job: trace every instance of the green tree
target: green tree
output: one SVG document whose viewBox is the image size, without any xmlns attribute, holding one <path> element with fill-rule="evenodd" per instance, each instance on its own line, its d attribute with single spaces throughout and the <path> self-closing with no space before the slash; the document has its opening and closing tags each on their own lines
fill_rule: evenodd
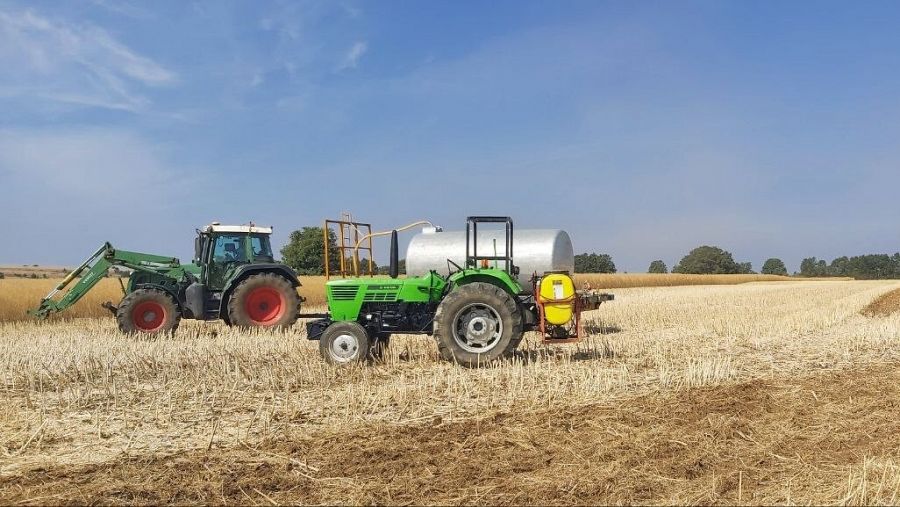
<svg viewBox="0 0 900 507">
<path fill-rule="evenodd" d="M 610 255 L 606 254 L 600 254 L 592 253 L 590 254 L 584 253 L 575 256 L 575 273 L 616 273 L 616 267 Z"/>
<path fill-rule="evenodd" d="M 292 268 L 300 275 L 319 275 L 324 274 L 324 252 L 323 229 L 319 227 L 304 227 L 300 230 L 296 230 L 291 233 L 289 241 L 281 250 L 283 262 Z M 329 254 L 329 266 L 331 270 L 339 270 L 340 255 L 338 251 L 336 237 L 333 231 L 328 230 Z"/>
<path fill-rule="evenodd" d="M 858 279 L 894 279 L 900 277 L 900 255 L 895 254 L 891 256 L 884 254 L 867 254 L 869 255 L 854 256 L 849 258 L 845 257 L 840 257 L 834 260 L 828 268 L 828 274 L 835 276 L 849 276 Z"/>
<path fill-rule="evenodd" d="M 752 272 L 752 267 L 750 263 L 739 263 L 735 262 L 731 253 L 720 248 L 713 246 L 703 245 L 692 250 L 673 268 L 672 273 L 693 274 L 735 274 Z"/>
<path fill-rule="evenodd" d="M 842 256 L 834 259 L 827 270 L 827 275 L 832 276 L 840 276 L 838 277 L 852 276 L 850 272 L 852 268 L 850 259 L 846 256 Z"/>
<path fill-rule="evenodd" d="M 828 267 L 825 260 L 820 260 L 815 257 L 809 257 L 802 260 L 800 267 L 800 276 L 807 277 L 823 277 L 828 275 Z"/>
<path fill-rule="evenodd" d="M 786 276 L 788 273 L 786 267 L 784 263 L 781 259 L 775 258 L 769 258 L 764 262 L 761 272 L 762 274 L 771 275 L 779 275 Z"/>
<path fill-rule="evenodd" d="M 5 274 L 2 272 L 0 272 L 0 279 L 4 279 L 5 278 Z"/>
<path fill-rule="evenodd" d="M 651 263 L 648 269 L 648 273 L 664 274 L 668 273 L 668 268 L 664 261 L 660 260 L 655 260 L 651 262 Z"/>
</svg>

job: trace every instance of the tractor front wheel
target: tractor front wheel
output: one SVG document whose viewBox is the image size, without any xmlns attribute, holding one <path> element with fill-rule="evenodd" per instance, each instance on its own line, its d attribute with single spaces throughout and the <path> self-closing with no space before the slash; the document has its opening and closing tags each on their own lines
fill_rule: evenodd
<svg viewBox="0 0 900 507">
<path fill-rule="evenodd" d="M 519 307 L 514 299 L 504 290 L 491 284 L 480 282 L 475 282 L 458 287 L 447 295 L 437 308 L 434 320 L 434 336 L 437 340 L 439 351 L 443 359 L 469 367 L 475 367 L 485 365 L 514 352 L 521 340 L 523 332 L 522 318 Z"/>
<path fill-rule="evenodd" d="M 333 323 L 326 328 L 319 341 L 319 348 L 321 356 L 329 363 L 337 365 L 345 365 L 363 362 L 370 358 L 372 346 L 369 335 L 365 328 L 356 322 L 347 321 Z"/>
<path fill-rule="evenodd" d="M 116 308 L 116 317 L 119 329 L 124 333 L 131 334 L 137 334 L 141 333 L 153 335 L 164 333 L 173 333 L 177 328 L 181 318 L 181 312 L 173 299 L 165 291 L 154 289 L 138 289 L 127 295 Z"/>
<path fill-rule="evenodd" d="M 299 298 L 295 289 L 289 281 L 280 275 L 269 273 L 250 275 L 238 285 L 233 292 L 228 302 L 228 320 L 232 325 L 242 327 L 253 327 L 288 328 L 296 322 L 298 312 Z"/>
</svg>

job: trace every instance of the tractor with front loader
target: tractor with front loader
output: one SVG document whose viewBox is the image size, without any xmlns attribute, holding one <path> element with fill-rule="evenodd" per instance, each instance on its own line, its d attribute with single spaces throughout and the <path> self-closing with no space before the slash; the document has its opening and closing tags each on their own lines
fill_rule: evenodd
<svg viewBox="0 0 900 507">
<path fill-rule="evenodd" d="M 355 363 L 377 358 L 382 354 L 392 334 L 424 334 L 434 336 L 442 359 L 471 367 L 488 364 L 500 358 L 511 356 L 518 347 L 526 331 L 539 331 L 545 343 L 572 343 L 582 338 L 580 318 L 583 311 L 596 309 L 602 302 L 612 300 L 614 295 L 576 290 L 570 272 L 532 273 L 530 292 L 518 281 L 519 270 L 513 259 L 513 221 L 508 217 L 473 216 L 467 219 L 465 260 L 463 267 L 448 259 L 448 272 L 445 276 L 433 270 L 423 276 L 398 278 L 397 230 L 391 233 L 390 278 L 350 278 L 326 282 L 326 294 L 329 312 L 325 317 L 307 323 L 308 339 L 319 340 L 320 353 L 326 361 L 335 364 Z M 501 224 L 505 229 L 505 248 L 499 256 L 496 245 L 489 256 L 478 250 L 478 224 Z"/>
<path fill-rule="evenodd" d="M 75 270 L 70 273 L 40 302 L 40 306 L 29 313 L 42 320 L 75 304 L 115 267 L 131 270 L 127 285 L 122 282 L 123 299 L 116 305 L 110 302 L 103 304 L 115 315 L 121 332 L 154 334 L 174 332 L 182 318 L 201 320 L 223 320 L 229 325 L 244 327 L 288 328 L 297 320 L 301 299 L 297 292 L 299 281 L 295 272 L 289 267 L 274 260 L 270 240 L 272 228 L 249 225 L 224 225 L 215 222 L 197 231 L 194 260 L 191 264 L 181 264 L 178 258 L 115 249 L 108 241 Z"/>
</svg>

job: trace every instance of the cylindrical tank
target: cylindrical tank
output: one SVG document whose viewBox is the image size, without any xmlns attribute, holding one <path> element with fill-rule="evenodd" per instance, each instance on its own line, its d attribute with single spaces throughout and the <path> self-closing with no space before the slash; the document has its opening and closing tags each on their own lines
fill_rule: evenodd
<svg viewBox="0 0 900 507">
<path fill-rule="evenodd" d="M 532 291 L 531 278 L 534 273 L 542 274 L 548 271 L 568 271 L 574 274 L 574 255 L 572 243 L 568 234 L 564 230 L 526 229 L 515 229 L 513 237 L 513 262 L 520 270 L 518 278 L 521 285 L 528 292 Z M 446 275 L 448 268 L 448 258 L 460 266 L 464 265 L 466 250 L 466 231 L 446 231 L 444 232 L 425 232 L 414 235 L 409 244 L 406 257 L 406 270 L 409 275 L 423 275 L 433 270 Z M 478 236 L 478 254 L 482 256 L 505 255 L 505 230 L 480 230 Z M 503 261 L 498 261 L 497 266 L 503 268 Z"/>
</svg>

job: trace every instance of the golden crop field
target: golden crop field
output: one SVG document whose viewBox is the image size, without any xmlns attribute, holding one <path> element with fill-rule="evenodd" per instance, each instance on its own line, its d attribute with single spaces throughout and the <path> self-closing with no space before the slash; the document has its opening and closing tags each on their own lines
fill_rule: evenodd
<svg viewBox="0 0 900 507">
<path fill-rule="evenodd" d="M 641 287 L 700 285 L 727 285 L 766 281 L 801 281 L 806 279 L 766 275 L 696 275 L 636 273 L 632 274 L 576 274 L 576 282 L 580 288 L 587 281 L 594 289 L 607 289 Z M 0 321 L 27 320 L 26 310 L 35 307 L 50 290 L 59 283 L 60 279 L 31 279 L 9 278 L 0 280 Z M 99 305 L 109 300 L 115 304 L 122 298 L 122 291 L 117 280 L 111 279 L 104 279 L 75 306 L 54 318 L 102 317 L 110 315 L 109 311 Z M 326 279 L 322 276 L 300 276 L 301 284 L 299 292 L 306 300 L 306 305 L 315 308 L 325 305 L 324 287 Z M 847 279 L 826 279 L 832 281 Z"/>
<path fill-rule="evenodd" d="M 6 278 L 0 280 L 0 321 L 28 320 L 32 317 L 27 316 L 26 311 L 37 307 L 42 299 L 55 287 L 60 283 L 61 279 L 40 279 Z M 117 279 L 108 278 L 100 281 L 85 297 L 64 313 L 58 316 L 64 318 L 97 317 L 112 316 L 109 311 L 100 305 L 106 301 L 110 301 L 116 304 L 122 299 L 123 293 Z"/>
<path fill-rule="evenodd" d="M 300 324 L 288 332 L 242 332 L 217 323 L 183 322 L 176 335 L 151 339 L 119 335 L 112 318 L 0 323 L 0 503 L 43 504 L 71 503 L 408 504 L 592 504 L 601 503 L 708 504 L 896 504 L 900 499 L 900 302 L 893 281 L 783 281 L 767 283 L 617 289 L 616 300 L 586 315 L 591 336 L 579 344 L 545 348 L 530 335 L 516 359 L 481 369 L 467 369 L 440 361 L 429 337 L 395 336 L 382 363 L 342 369 L 324 364 Z"/>
</svg>

